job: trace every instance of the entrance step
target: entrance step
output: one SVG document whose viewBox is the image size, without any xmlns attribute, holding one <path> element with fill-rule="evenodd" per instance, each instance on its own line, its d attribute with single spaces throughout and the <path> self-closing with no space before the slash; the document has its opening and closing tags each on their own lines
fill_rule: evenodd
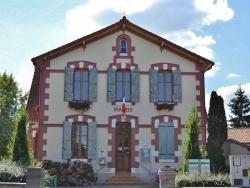
<svg viewBox="0 0 250 188">
<path fill-rule="evenodd" d="M 103 185 L 146 185 L 146 183 L 137 177 L 136 176 L 132 176 L 131 173 L 127 172 L 117 172 L 117 173 L 105 182 L 104 181 Z"/>
</svg>

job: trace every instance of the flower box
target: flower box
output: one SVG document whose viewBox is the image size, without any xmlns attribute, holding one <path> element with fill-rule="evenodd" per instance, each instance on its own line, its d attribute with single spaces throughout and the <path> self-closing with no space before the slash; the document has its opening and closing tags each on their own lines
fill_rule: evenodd
<svg viewBox="0 0 250 188">
<path fill-rule="evenodd" d="M 161 110 L 165 110 L 172 111 L 174 108 L 174 103 L 172 102 L 167 102 L 163 103 L 156 103 L 156 110 L 160 111 Z"/>
<path fill-rule="evenodd" d="M 84 112 L 89 110 L 91 108 L 90 103 L 89 101 L 69 101 L 68 106 L 70 109 L 80 112 Z"/>
</svg>

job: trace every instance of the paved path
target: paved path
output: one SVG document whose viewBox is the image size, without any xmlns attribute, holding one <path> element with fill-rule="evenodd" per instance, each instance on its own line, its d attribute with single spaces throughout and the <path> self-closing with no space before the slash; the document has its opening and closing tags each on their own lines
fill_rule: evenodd
<svg viewBox="0 0 250 188">
<path fill-rule="evenodd" d="M 124 185 L 120 185 L 122 186 L 116 185 L 112 186 L 108 185 L 100 185 L 98 186 L 93 186 L 77 187 L 78 188 L 87 188 L 85 187 L 90 188 L 159 188 L 159 185 L 129 185 L 131 186 L 127 185 L 126 186 Z M 56 186 L 59 188 L 70 188 L 68 187 Z"/>
</svg>

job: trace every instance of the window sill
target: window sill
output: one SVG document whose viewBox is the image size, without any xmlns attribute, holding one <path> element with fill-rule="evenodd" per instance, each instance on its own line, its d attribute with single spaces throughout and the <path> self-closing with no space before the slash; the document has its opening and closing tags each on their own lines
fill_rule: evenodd
<svg viewBox="0 0 250 188">
<path fill-rule="evenodd" d="M 125 105 L 128 106 L 132 106 L 132 102 L 125 102 Z M 122 102 L 115 102 L 115 105 L 122 105 L 124 103 Z"/>
<path fill-rule="evenodd" d="M 128 56 L 128 53 L 120 53 L 120 56 Z"/>
</svg>

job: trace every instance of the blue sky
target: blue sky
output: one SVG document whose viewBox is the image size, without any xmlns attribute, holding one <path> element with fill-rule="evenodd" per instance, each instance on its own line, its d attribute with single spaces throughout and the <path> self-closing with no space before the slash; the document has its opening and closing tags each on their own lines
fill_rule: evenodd
<svg viewBox="0 0 250 188">
<path fill-rule="evenodd" d="M 6 71 L 13 74 L 20 86 L 25 91 L 29 91 L 34 69 L 31 60 L 34 57 L 58 47 L 118 21 L 124 16 L 132 22 L 183 47 L 215 62 L 215 65 L 212 70 L 207 72 L 205 80 L 206 86 L 206 102 L 208 107 L 211 92 L 215 91 L 224 98 L 225 107 L 227 115 L 229 115 L 229 110 L 227 104 L 240 84 L 245 92 L 250 99 L 250 78 L 248 69 L 250 61 L 250 18 L 249 14 L 250 0 L 244 0 L 145 0 L 77 0 L 73 1 L 65 0 L 9 0 L 0 2 L 0 72 Z"/>
</svg>

